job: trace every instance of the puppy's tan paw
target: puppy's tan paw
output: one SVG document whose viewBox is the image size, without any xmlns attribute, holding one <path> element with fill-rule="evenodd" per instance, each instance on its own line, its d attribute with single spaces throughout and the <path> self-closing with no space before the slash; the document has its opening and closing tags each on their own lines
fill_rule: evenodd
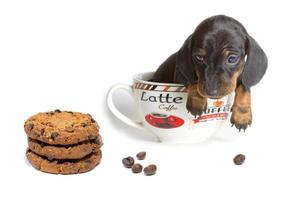
<svg viewBox="0 0 300 200">
<path fill-rule="evenodd" d="M 202 113 L 206 111 L 207 107 L 207 99 L 202 97 L 196 96 L 189 96 L 187 100 L 186 109 L 187 107 L 188 112 L 189 112 L 196 117 L 198 116 L 201 117 Z"/>
<path fill-rule="evenodd" d="M 232 110 L 231 120 L 232 126 L 234 126 L 240 131 L 242 128 L 244 131 L 248 128 L 247 127 L 251 125 L 252 121 L 252 116 L 251 107 L 245 107 L 237 106 L 233 105 Z"/>
</svg>

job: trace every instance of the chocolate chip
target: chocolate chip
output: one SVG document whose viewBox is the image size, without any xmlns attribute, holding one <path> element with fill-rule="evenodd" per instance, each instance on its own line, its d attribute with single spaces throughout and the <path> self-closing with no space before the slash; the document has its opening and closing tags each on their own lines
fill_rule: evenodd
<svg viewBox="0 0 300 200">
<path fill-rule="evenodd" d="M 84 122 L 82 122 L 81 125 L 82 127 L 86 127 L 88 125 Z"/>
<path fill-rule="evenodd" d="M 144 151 L 140 152 L 135 156 L 139 159 L 137 160 L 144 160 L 146 156 L 146 152 Z"/>
<path fill-rule="evenodd" d="M 57 108 L 54 112 L 60 113 L 62 112 L 58 109 Z"/>
<path fill-rule="evenodd" d="M 241 154 L 239 154 L 235 156 L 233 160 L 234 164 L 237 165 L 242 165 L 244 163 L 245 159 L 245 155 Z"/>
<path fill-rule="evenodd" d="M 92 143 L 100 145 L 101 143 L 99 138 L 96 139 L 92 141 L 94 142 Z"/>
<path fill-rule="evenodd" d="M 41 142 L 39 143 L 41 147 L 44 147 L 45 145 L 45 143 Z"/>
<path fill-rule="evenodd" d="M 54 141 L 59 135 L 59 133 L 55 132 L 54 131 L 51 135 L 51 137 Z"/>
<path fill-rule="evenodd" d="M 90 140 L 95 139 L 95 136 L 91 135 L 89 135 L 87 136 L 88 140 Z"/>
<path fill-rule="evenodd" d="M 42 135 L 43 137 L 45 130 L 43 127 L 40 131 L 40 135 Z"/>
<path fill-rule="evenodd" d="M 93 118 L 91 114 L 85 114 L 90 117 L 91 122 L 94 123 L 96 122 Z"/>
<path fill-rule="evenodd" d="M 144 171 L 145 175 L 150 176 L 155 174 L 157 170 L 157 169 L 156 165 L 152 164 L 144 168 Z"/>
<path fill-rule="evenodd" d="M 134 164 L 132 167 L 132 172 L 135 173 L 139 173 L 143 170 L 143 166 L 142 165 L 137 163 L 138 164 Z"/>
<path fill-rule="evenodd" d="M 37 136 L 35 137 L 40 137 L 40 133 L 39 135 L 35 130 L 33 133 L 33 135 Z"/>
<path fill-rule="evenodd" d="M 44 125 L 50 126 L 48 127 L 53 127 L 53 124 L 50 122 L 48 122 Z"/>
<path fill-rule="evenodd" d="M 31 131 L 33 129 L 34 125 L 32 124 L 28 124 L 28 130 Z"/>
<path fill-rule="evenodd" d="M 74 132 L 74 128 L 69 126 L 65 128 L 65 131 L 70 132 Z"/>
<path fill-rule="evenodd" d="M 132 157 L 128 156 L 128 157 L 122 159 L 122 164 L 123 162 L 124 167 L 129 168 L 131 168 L 134 164 L 134 159 Z"/>
</svg>

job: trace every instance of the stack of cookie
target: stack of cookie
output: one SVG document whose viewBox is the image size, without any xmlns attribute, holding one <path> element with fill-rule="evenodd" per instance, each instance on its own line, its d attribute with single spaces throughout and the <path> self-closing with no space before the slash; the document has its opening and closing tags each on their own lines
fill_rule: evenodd
<svg viewBox="0 0 300 200">
<path fill-rule="evenodd" d="M 56 174 L 73 174 L 86 172 L 91 170 L 98 165 L 102 157 L 102 154 L 100 148 L 103 143 L 99 131 L 99 127 L 96 121 L 92 117 L 91 115 L 74 112 L 56 110 L 53 112 L 39 113 L 29 118 L 25 123 L 24 128 L 27 135 L 29 148 L 27 150 L 26 155 L 33 167 L 41 171 Z"/>
</svg>

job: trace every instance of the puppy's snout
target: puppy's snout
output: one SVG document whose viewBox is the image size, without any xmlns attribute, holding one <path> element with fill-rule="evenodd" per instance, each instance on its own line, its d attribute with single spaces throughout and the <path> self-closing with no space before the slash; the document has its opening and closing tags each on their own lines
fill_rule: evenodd
<svg viewBox="0 0 300 200">
<path fill-rule="evenodd" d="M 217 96 L 218 94 L 218 90 L 216 89 L 212 89 L 214 90 L 208 90 L 207 93 L 209 96 Z"/>
<path fill-rule="evenodd" d="M 219 85 L 219 81 L 215 78 L 212 77 L 211 79 L 207 79 L 206 82 L 205 87 L 205 91 L 208 96 L 217 96 L 218 94 Z"/>
</svg>

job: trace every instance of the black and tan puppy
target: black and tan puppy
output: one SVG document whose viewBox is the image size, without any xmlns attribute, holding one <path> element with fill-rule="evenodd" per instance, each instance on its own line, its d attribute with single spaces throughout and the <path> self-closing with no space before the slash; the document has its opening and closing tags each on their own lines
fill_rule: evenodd
<svg viewBox="0 0 300 200">
<path fill-rule="evenodd" d="M 235 91 L 236 95 L 232 109 L 231 123 L 236 126 L 239 130 L 243 129 L 245 130 L 252 121 L 250 88 L 259 82 L 265 73 L 267 68 L 267 58 L 264 52 L 259 45 L 247 32 L 243 25 L 234 19 L 223 15 L 219 15 L 205 19 L 187 39 L 179 51 L 170 56 L 157 70 L 154 75 L 152 81 L 170 83 L 179 83 L 185 85 L 188 89 L 187 110 L 196 116 L 200 116 L 206 110 L 207 104 L 207 98 L 215 99 L 220 98 Z"/>
</svg>

